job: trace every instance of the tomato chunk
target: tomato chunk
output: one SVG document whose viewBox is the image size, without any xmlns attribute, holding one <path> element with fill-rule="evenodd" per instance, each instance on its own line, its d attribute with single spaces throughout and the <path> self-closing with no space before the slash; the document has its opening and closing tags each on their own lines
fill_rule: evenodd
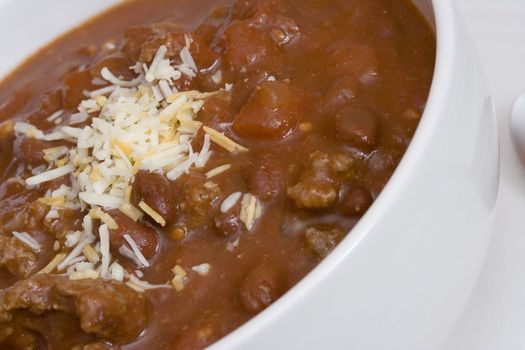
<svg viewBox="0 0 525 350">
<path fill-rule="evenodd" d="M 269 81 L 261 84 L 252 94 L 248 101 L 242 108 L 240 112 L 235 118 L 234 123 L 234 127 L 236 131 L 248 137 L 267 139 L 282 139 L 291 134 L 294 130 L 297 124 L 306 112 L 306 107 L 308 104 L 308 94 L 302 90 L 287 83 L 276 81 Z"/>
</svg>

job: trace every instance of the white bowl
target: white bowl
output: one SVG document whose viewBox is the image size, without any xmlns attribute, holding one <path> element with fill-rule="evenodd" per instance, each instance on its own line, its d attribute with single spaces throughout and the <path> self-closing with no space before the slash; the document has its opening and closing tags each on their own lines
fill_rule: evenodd
<svg viewBox="0 0 525 350">
<path fill-rule="evenodd" d="M 427 106 L 414 138 L 400 165 L 378 199 L 348 236 L 323 262 L 296 286 L 265 311 L 211 347 L 215 350 L 230 349 L 294 349 L 427 350 L 438 349 L 447 337 L 465 306 L 482 265 L 492 231 L 499 176 L 499 152 L 493 105 L 484 84 L 478 61 L 470 39 L 451 0 L 414 0 L 436 27 L 437 37 L 437 59 L 434 78 Z M 111 4 L 117 0 L 24 0 L 0 0 L 0 36 L 3 47 L 0 57 L 0 76 L 13 68 L 21 59 L 58 34 Z"/>
</svg>

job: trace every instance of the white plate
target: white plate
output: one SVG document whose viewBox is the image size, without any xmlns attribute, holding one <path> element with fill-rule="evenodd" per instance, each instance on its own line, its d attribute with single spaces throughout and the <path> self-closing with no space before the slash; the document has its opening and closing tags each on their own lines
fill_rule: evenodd
<svg viewBox="0 0 525 350">
<path fill-rule="evenodd" d="M 525 348 L 525 171 L 521 166 L 514 150 L 510 137 L 509 122 L 511 106 L 515 98 L 525 90 L 525 0 L 458 0 L 457 2 L 476 40 L 496 104 L 501 146 L 501 178 L 496 229 L 483 271 L 480 276 L 477 287 L 454 333 L 443 350 L 521 350 Z"/>
</svg>

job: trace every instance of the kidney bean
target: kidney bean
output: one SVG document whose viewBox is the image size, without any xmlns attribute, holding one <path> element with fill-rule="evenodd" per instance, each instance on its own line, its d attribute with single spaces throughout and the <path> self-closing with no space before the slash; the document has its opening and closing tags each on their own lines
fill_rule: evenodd
<svg viewBox="0 0 525 350">
<path fill-rule="evenodd" d="M 366 189 L 362 187 L 354 187 L 346 190 L 343 195 L 340 202 L 340 209 L 343 214 L 350 216 L 359 216 L 363 215 L 373 202 L 373 198 L 371 193 Z"/>
<path fill-rule="evenodd" d="M 206 99 L 202 107 L 199 111 L 197 119 L 206 125 L 216 129 L 220 123 L 228 123 L 233 121 L 234 117 L 226 97 L 214 96 Z"/>
<path fill-rule="evenodd" d="M 128 80 L 133 79 L 136 75 L 129 67 L 134 64 L 128 57 L 121 53 L 115 53 L 110 55 L 105 56 L 97 61 L 92 65 L 90 69 L 90 73 L 92 77 L 101 77 L 101 70 L 105 67 L 109 69 L 115 76 L 122 76 L 124 80 Z"/>
<path fill-rule="evenodd" d="M 219 212 L 214 218 L 215 232 L 222 236 L 231 236 L 240 234 L 245 232 L 246 228 L 245 224 L 241 221 L 239 216 L 240 212 L 240 205 L 238 205 L 229 211 L 225 213 Z"/>
<path fill-rule="evenodd" d="M 334 113 L 346 105 L 350 102 L 356 97 L 359 92 L 361 86 L 358 80 L 354 76 L 349 75 L 338 80 L 328 89 L 324 96 L 323 103 L 323 113 Z"/>
<path fill-rule="evenodd" d="M 110 230 L 110 243 L 113 248 L 117 250 L 123 245 L 127 244 L 124 235 L 127 234 L 131 236 L 138 246 L 146 259 L 153 257 L 157 248 L 158 238 L 154 230 L 142 223 L 134 221 L 122 213 L 118 210 L 112 210 L 108 212 L 118 224 L 118 228 L 114 230 Z"/>
<path fill-rule="evenodd" d="M 372 152 L 368 160 L 368 166 L 371 171 L 377 173 L 384 172 L 388 172 L 394 169 L 396 163 L 392 156 L 392 155 L 389 151 L 381 149 Z"/>
<path fill-rule="evenodd" d="M 275 10 L 270 6 L 263 6 L 258 6 L 256 14 L 249 21 L 250 25 L 260 31 L 267 33 L 276 44 L 280 46 L 286 45 L 299 35 L 299 28 L 293 19 L 274 13 Z"/>
<path fill-rule="evenodd" d="M 286 181 L 286 174 L 285 165 L 269 153 L 265 153 L 255 157 L 251 165 L 248 169 L 248 185 L 250 192 L 262 200 L 267 200 L 273 198 L 283 192 Z"/>
<path fill-rule="evenodd" d="M 267 263 L 262 263 L 249 272 L 239 286 L 239 299 L 244 310 L 250 313 L 258 313 L 267 307 L 283 294 L 287 287 L 286 278 L 285 273 L 277 266 L 273 266 Z"/>
<path fill-rule="evenodd" d="M 337 135 L 340 140 L 354 147 L 367 150 L 375 146 L 377 140 L 379 125 L 377 116 L 373 113 L 364 109 L 352 107 L 349 106 L 342 109 L 335 117 L 335 127 Z"/>
<path fill-rule="evenodd" d="M 176 204 L 173 195 L 172 189 L 169 180 L 161 174 L 144 171 L 139 171 L 135 177 L 132 194 L 135 203 L 138 203 L 142 200 L 158 213 L 168 223 L 173 221 L 176 214 Z"/>
</svg>

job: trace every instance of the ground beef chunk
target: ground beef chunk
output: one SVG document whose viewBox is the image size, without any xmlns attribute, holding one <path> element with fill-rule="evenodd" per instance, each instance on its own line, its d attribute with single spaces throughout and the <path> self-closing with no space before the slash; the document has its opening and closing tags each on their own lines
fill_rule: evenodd
<svg viewBox="0 0 525 350">
<path fill-rule="evenodd" d="M 44 158 L 44 149 L 52 147 L 52 145 L 48 142 L 27 137 L 17 137 L 14 143 L 14 155 L 18 161 L 24 164 L 36 167 L 42 165 L 47 164 Z"/>
<path fill-rule="evenodd" d="M 305 244 L 306 248 L 314 253 L 317 257 L 321 259 L 327 256 L 344 236 L 345 234 L 342 230 L 336 229 L 331 229 L 325 230 L 313 227 L 306 229 L 305 236 Z"/>
<path fill-rule="evenodd" d="M 346 154 L 338 153 L 334 153 L 329 156 L 326 164 L 331 171 L 337 173 L 344 173 L 348 172 L 352 170 L 352 166 L 354 163 L 354 159 Z"/>
<path fill-rule="evenodd" d="M 309 166 L 303 174 L 299 183 L 287 189 L 287 194 L 294 202 L 298 208 L 315 209 L 327 208 L 333 205 L 337 198 L 340 185 L 340 181 L 338 181 L 338 173 L 345 173 L 352 169 L 353 158 L 343 154 L 337 153 L 330 155 L 318 151 L 310 154 L 310 162 Z"/>
<path fill-rule="evenodd" d="M 8 210 L 2 212 L 2 208 L 0 208 L 0 232 L 9 233 L 13 231 L 18 231 L 20 232 L 34 230 L 40 230 L 43 225 L 43 220 L 49 209 L 48 206 L 38 201 L 34 201 L 20 206 L 12 206 L 9 208 L 7 204 Z"/>
<path fill-rule="evenodd" d="M 347 172 L 347 171 L 351 170 L 354 160 L 351 156 L 341 153 L 335 153 L 329 154 L 317 151 L 310 155 L 310 171 L 312 170 L 316 172 L 334 175 L 337 173 Z"/>
<path fill-rule="evenodd" d="M 287 191 L 288 196 L 293 199 L 296 206 L 300 208 L 326 208 L 331 206 L 335 201 L 337 197 L 337 188 L 335 187 L 330 179 L 319 176 L 317 177 L 309 177 L 304 179 L 294 186 L 289 188 Z"/>
<path fill-rule="evenodd" d="M 120 347 L 116 347 L 112 345 L 108 344 L 104 342 L 95 342 L 97 343 L 93 343 L 85 345 L 79 345 L 72 348 L 72 350 L 115 350 L 120 349 Z"/>
<path fill-rule="evenodd" d="M 40 338 L 38 334 L 31 330 L 19 328 L 15 328 L 6 326 L 7 330 L 6 336 L 2 340 L 2 332 L 0 329 L 0 346 L 2 346 L 2 349 L 15 350 L 37 350 L 41 348 L 39 346 L 40 342 Z M 1 323 L 0 327 L 2 327 Z"/>
<path fill-rule="evenodd" d="M 13 327 L 10 326 L 6 323 L 1 323 L 0 321 L 0 344 L 2 344 L 9 336 L 13 334 L 14 330 Z"/>
<path fill-rule="evenodd" d="M 207 181 L 206 177 L 197 173 L 192 173 L 185 178 L 182 190 L 182 201 L 180 205 L 180 208 L 183 213 L 182 221 L 190 228 L 200 226 L 205 222 L 207 218 L 212 216 L 209 212 L 213 205 L 216 203 L 221 191 L 217 184 Z"/>
<path fill-rule="evenodd" d="M 46 275 L 34 275 L 28 280 L 23 280 L 4 290 L 0 294 L 0 322 L 9 322 L 15 318 L 19 319 L 25 315 L 29 318 L 58 312 L 76 316 L 83 332 L 117 344 L 127 343 L 135 339 L 146 327 L 148 320 L 146 303 L 142 295 L 134 291 L 121 283 L 90 279 L 73 281 L 61 276 Z M 28 322 L 27 326 L 35 322 Z"/>
<path fill-rule="evenodd" d="M 161 174 L 144 171 L 140 171 L 136 174 L 133 186 L 133 196 L 136 205 L 142 200 L 154 210 L 168 223 L 174 219 L 176 207 L 171 186 L 169 180 Z"/>
<path fill-rule="evenodd" d="M 27 278 L 35 270 L 36 266 L 37 256 L 30 248 L 14 237 L 8 238 L 0 235 L 0 268 L 4 269 L 17 278 Z"/>
</svg>

